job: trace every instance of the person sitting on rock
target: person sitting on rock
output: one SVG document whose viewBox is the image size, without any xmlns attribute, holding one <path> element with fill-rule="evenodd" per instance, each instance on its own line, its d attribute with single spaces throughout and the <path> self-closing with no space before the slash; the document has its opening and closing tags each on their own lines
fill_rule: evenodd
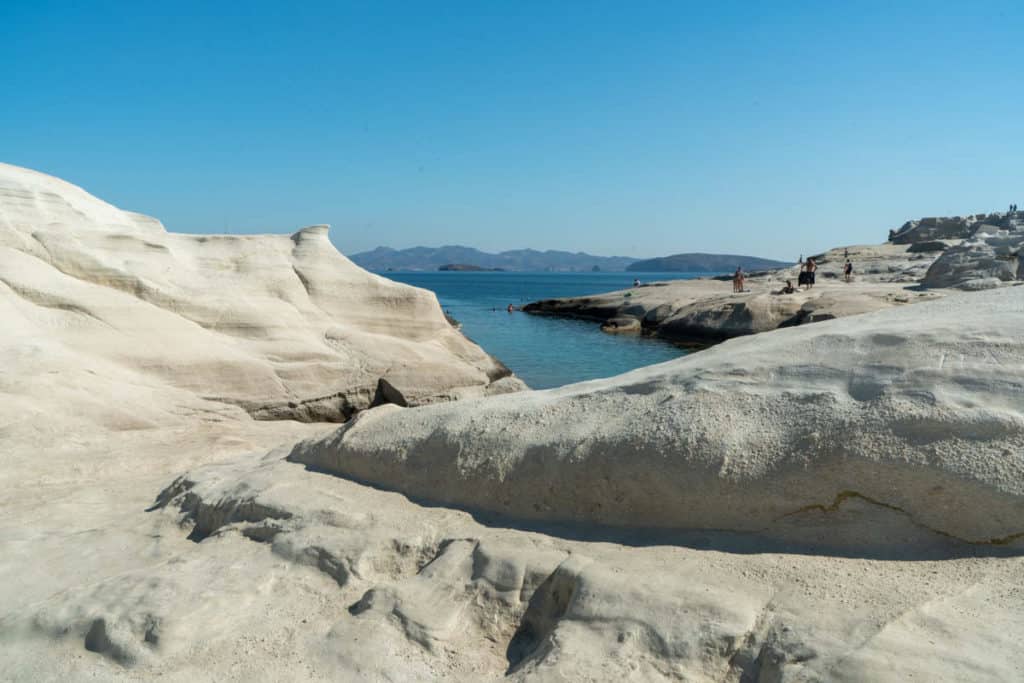
<svg viewBox="0 0 1024 683">
<path fill-rule="evenodd" d="M 847 283 L 852 282 L 852 277 L 853 267 L 851 261 L 847 260 L 844 266 L 844 278 Z"/>
<path fill-rule="evenodd" d="M 638 279 L 634 279 L 633 286 L 636 287 L 640 287 L 641 284 L 639 279 L 637 278 Z"/>
<path fill-rule="evenodd" d="M 795 293 L 796 289 L 795 289 L 790 280 L 786 280 L 786 285 L 776 294 L 790 294 Z"/>
</svg>

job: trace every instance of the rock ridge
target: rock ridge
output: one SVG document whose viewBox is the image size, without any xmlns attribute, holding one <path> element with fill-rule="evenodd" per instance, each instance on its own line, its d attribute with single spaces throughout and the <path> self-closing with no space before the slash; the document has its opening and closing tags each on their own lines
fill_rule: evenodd
<svg viewBox="0 0 1024 683">
<path fill-rule="evenodd" d="M 380 378 L 399 388 L 408 406 L 524 387 L 509 370 L 463 336 L 445 318 L 433 294 L 365 272 L 338 252 L 328 238 L 328 225 L 311 225 L 288 235 L 195 235 L 167 232 L 157 220 L 121 210 L 62 180 L 0 163 L 0 296 L 13 328 L 50 339 L 65 357 L 82 356 L 113 365 L 157 383 L 241 407 L 257 418 L 339 422 L 372 405 Z M 82 372 L 83 361 L 68 361 L 67 376 Z"/>
<path fill-rule="evenodd" d="M 487 402 L 404 410 L 390 405 L 363 413 L 330 436 L 297 444 L 288 459 L 322 471 L 393 489 L 427 501 L 497 513 L 511 518 L 645 528 L 725 529 L 820 541 L 821 528 L 778 524 L 797 511 L 824 510 L 822 501 L 845 501 L 844 493 L 904 514 L 920 527 L 973 543 L 1010 542 L 1024 530 L 1024 439 L 1024 407 L 1014 386 L 1024 364 L 1024 346 L 1012 329 L 1024 320 L 1024 290 L 1009 289 L 987 295 L 962 295 L 924 304 L 734 340 L 695 355 L 614 378 L 542 392 L 496 398 Z M 828 542 L 853 544 L 890 543 L 884 531 L 853 522 L 834 531 Z"/>
</svg>

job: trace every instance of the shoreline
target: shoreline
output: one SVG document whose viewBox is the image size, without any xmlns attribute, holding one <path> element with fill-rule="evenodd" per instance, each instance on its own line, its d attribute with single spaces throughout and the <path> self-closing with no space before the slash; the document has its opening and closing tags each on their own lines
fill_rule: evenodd
<svg viewBox="0 0 1024 683">
<path fill-rule="evenodd" d="M 661 281 L 590 296 L 544 299 L 528 303 L 521 309 L 528 314 L 576 319 L 600 323 L 606 332 L 652 336 L 679 345 L 704 348 L 734 338 L 936 299 L 944 296 L 946 292 L 921 289 L 920 283 L 937 254 L 928 255 L 913 252 L 910 245 L 885 244 L 835 248 L 820 255 L 818 283 L 814 287 L 789 294 L 778 293 L 786 281 L 796 282 L 799 266 L 748 275 L 744 292 L 729 292 L 730 276 L 715 276 L 684 280 Z M 846 251 L 855 259 L 855 281 L 844 283 L 840 271 Z"/>
</svg>

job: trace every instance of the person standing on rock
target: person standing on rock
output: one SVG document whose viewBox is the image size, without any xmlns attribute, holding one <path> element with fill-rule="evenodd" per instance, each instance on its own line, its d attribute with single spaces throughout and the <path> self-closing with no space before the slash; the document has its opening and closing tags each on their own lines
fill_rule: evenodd
<svg viewBox="0 0 1024 683">
<path fill-rule="evenodd" d="M 844 266 L 844 280 L 848 283 L 852 281 L 852 277 L 853 267 L 851 261 L 847 259 Z"/>
<path fill-rule="evenodd" d="M 809 255 L 800 268 L 800 277 L 797 281 L 797 287 L 803 287 L 810 289 L 814 284 L 814 272 L 818 266 Z"/>
<path fill-rule="evenodd" d="M 745 276 L 742 270 L 742 266 L 738 266 L 734 274 L 733 281 L 733 289 L 734 293 L 740 292 L 744 292 L 744 286 Z"/>
</svg>

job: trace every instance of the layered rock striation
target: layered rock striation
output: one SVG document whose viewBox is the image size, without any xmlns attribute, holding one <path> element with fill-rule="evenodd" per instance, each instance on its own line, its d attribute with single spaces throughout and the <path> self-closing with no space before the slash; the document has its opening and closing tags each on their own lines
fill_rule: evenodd
<svg viewBox="0 0 1024 683">
<path fill-rule="evenodd" d="M 133 375 L 208 399 L 240 406 L 256 418 L 338 422 L 382 399 L 381 380 L 408 405 L 522 387 L 506 368 L 460 334 L 445 318 L 433 294 L 367 273 L 340 254 L 329 241 L 327 226 L 310 226 L 291 235 L 236 236 L 170 234 L 156 219 L 120 210 L 63 181 L 30 170 L 0 164 L 0 301 L 7 331 L 1 343 L 8 365 L 43 380 L 24 391 L 43 400 L 47 366 L 60 366 L 67 386 L 72 375 L 100 373 L 106 382 Z"/>
</svg>

